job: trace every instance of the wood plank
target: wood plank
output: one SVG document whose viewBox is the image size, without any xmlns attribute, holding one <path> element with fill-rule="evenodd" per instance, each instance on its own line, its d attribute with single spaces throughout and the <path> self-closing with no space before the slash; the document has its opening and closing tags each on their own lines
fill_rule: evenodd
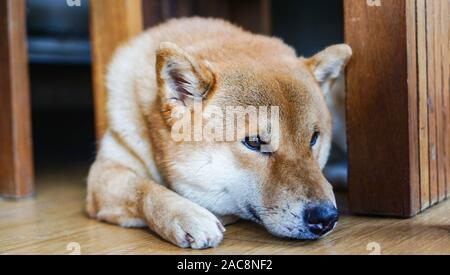
<svg viewBox="0 0 450 275">
<path fill-rule="evenodd" d="M 141 32 L 143 28 L 142 5 L 141 0 L 96 0 L 94 1 L 89 1 L 90 17 L 90 25 L 92 49 L 93 75 L 93 82 L 95 113 L 95 117 L 97 133 L 97 138 L 100 139 L 104 132 L 107 126 L 105 108 L 106 95 L 105 82 L 105 73 L 110 60 L 118 46 L 125 41 Z"/>
<path fill-rule="evenodd" d="M 192 0 L 178 0 L 176 8 L 176 13 L 177 17 L 189 17 L 192 12 Z"/>
<path fill-rule="evenodd" d="M 273 34 L 272 33 L 272 0 L 262 0 L 260 10 L 261 18 L 260 16 L 261 28 L 261 33 L 269 35 Z"/>
<path fill-rule="evenodd" d="M 0 4 L 0 195 L 15 198 L 30 196 L 34 191 L 33 180 L 33 168 L 31 130 L 31 121 L 28 66 L 28 61 L 26 39 L 26 5 L 25 0 L 2 0 Z"/>
<path fill-rule="evenodd" d="M 270 34 L 271 32 L 271 15 L 270 11 L 271 7 L 271 4 L 269 0 L 248 0 L 244 1 L 229 1 L 230 5 L 231 21 L 237 24 L 242 26 L 246 29 L 251 31 L 255 33 Z"/>
<path fill-rule="evenodd" d="M 445 122 L 444 89 L 443 82 L 443 67 L 446 62 L 442 50 L 442 45 L 446 43 L 443 36 L 443 33 L 445 29 L 442 23 L 442 14 L 441 9 L 444 8 L 444 3 L 448 0 L 439 0 L 430 2 L 434 5 L 435 12 L 434 18 L 435 34 L 434 32 L 435 73 L 434 79 L 436 90 L 436 101 L 437 141 L 437 145 L 436 149 L 438 153 L 437 156 L 438 182 L 438 201 L 444 200 L 446 196 L 446 181 L 445 177 L 446 169 L 446 164 L 445 156 L 446 152 L 445 145 L 445 131 L 446 127 Z"/>
<path fill-rule="evenodd" d="M 442 2 L 441 13 L 441 17 L 443 30 L 442 37 L 443 42 L 441 46 L 442 48 L 443 63 L 442 66 L 442 78 L 444 110 L 445 114 L 444 121 L 446 126 L 444 135 L 445 139 L 445 150 L 444 154 L 446 171 L 446 175 L 445 179 L 446 183 L 446 198 L 450 198 L 450 76 L 450 9 L 450 0 L 444 1 Z"/>
<path fill-rule="evenodd" d="M 419 150 L 419 137 L 418 102 L 418 84 L 417 53 L 417 14 L 416 10 L 417 4 L 417 0 L 406 1 L 407 46 L 408 86 L 408 99 L 409 119 L 408 123 L 409 127 L 409 141 L 410 163 L 410 193 L 411 191 L 410 202 L 412 212 L 417 212 L 421 210 L 420 183 L 420 173 Z"/>
<path fill-rule="evenodd" d="M 383 1 L 383 5 L 371 7 L 365 1 L 355 0 L 345 0 L 344 5 L 345 40 L 353 48 L 354 56 L 347 69 L 347 111 L 349 170 L 349 195 L 351 210 L 356 213 L 400 216 L 407 217 L 417 213 L 412 204 L 411 195 L 412 185 L 418 184 L 417 179 L 413 177 L 411 166 L 413 156 L 411 152 L 410 127 L 408 123 L 411 113 L 409 108 L 413 103 L 409 101 L 408 74 L 406 1 Z M 428 156 L 428 146 L 425 151 Z"/>
<path fill-rule="evenodd" d="M 225 19 L 241 26 L 248 30 L 258 33 L 271 34 L 271 0 L 248 0 L 244 1 L 222 0 L 175 0 L 171 1 L 155 0 L 143 0 L 145 28 L 150 27 L 172 18 L 195 16 L 220 18 Z"/>
<path fill-rule="evenodd" d="M 435 45 L 440 42 L 436 40 L 437 29 L 435 23 L 436 16 L 435 11 L 435 4 L 442 0 L 435 1 L 425 1 L 425 14 L 426 48 L 427 73 L 428 107 L 428 131 L 429 141 L 428 145 L 429 171 L 429 182 L 430 188 L 429 192 L 430 200 L 430 205 L 435 205 L 438 201 L 438 159 L 437 120 L 437 112 L 440 111 L 437 88 L 439 88 L 435 80 L 438 75 L 440 70 L 435 66 L 438 63 Z"/>
<path fill-rule="evenodd" d="M 430 183 L 429 160 L 429 144 L 428 111 L 428 84 L 427 65 L 426 20 L 426 0 L 417 0 L 417 30 L 418 52 L 418 72 L 419 106 L 419 122 L 420 164 L 421 205 L 422 211 L 430 206 Z"/>
<path fill-rule="evenodd" d="M 162 0 L 142 0 L 143 18 L 144 29 L 149 27 L 154 26 L 163 21 L 164 21 L 162 10 Z"/>
<path fill-rule="evenodd" d="M 192 0 L 174 0 L 170 1 L 162 0 L 142 0 L 144 24 L 144 28 L 152 27 L 158 24 L 175 17 L 187 17 L 192 15 L 194 7 L 193 5 L 194 1 Z"/>
</svg>

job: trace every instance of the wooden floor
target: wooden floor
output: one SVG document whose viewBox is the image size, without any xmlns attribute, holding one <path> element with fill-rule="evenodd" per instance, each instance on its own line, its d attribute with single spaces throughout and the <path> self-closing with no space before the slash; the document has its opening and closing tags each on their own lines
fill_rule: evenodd
<svg viewBox="0 0 450 275">
<path fill-rule="evenodd" d="M 263 228 L 250 223 L 242 222 L 227 228 L 224 241 L 219 248 L 201 251 L 182 250 L 162 240 L 147 230 L 139 229 L 124 229 L 88 219 L 83 212 L 84 202 L 86 169 L 72 168 L 66 169 L 51 169 L 38 175 L 37 192 L 35 197 L 17 202 L 13 201 L 0 201 L 0 254 L 71 254 L 70 247 L 80 247 L 80 254 L 370 254 L 369 248 L 380 248 L 381 254 L 450 254 L 450 202 L 445 203 L 411 220 L 403 220 L 348 216 L 343 216 L 335 232 L 326 239 L 315 242 L 302 242 L 278 239 L 269 235 Z"/>
</svg>

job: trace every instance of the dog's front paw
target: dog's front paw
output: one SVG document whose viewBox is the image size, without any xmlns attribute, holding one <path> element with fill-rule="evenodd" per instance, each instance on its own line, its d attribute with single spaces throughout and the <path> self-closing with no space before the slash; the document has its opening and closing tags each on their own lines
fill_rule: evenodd
<svg viewBox="0 0 450 275">
<path fill-rule="evenodd" d="M 171 236 L 170 241 L 182 248 L 204 249 L 217 247 L 222 241 L 225 230 L 220 221 L 211 213 L 207 210 L 197 205 L 193 205 L 184 209 L 180 209 L 173 215 Z"/>
</svg>

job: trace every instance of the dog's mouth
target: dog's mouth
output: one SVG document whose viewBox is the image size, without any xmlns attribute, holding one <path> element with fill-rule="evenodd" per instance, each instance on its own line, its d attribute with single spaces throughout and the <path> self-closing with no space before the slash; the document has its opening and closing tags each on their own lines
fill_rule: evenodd
<svg viewBox="0 0 450 275">
<path fill-rule="evenodd" d="M 310 224 L 305 224 L 305 219 L 298 215 L 291 215 L 296 219 L 285 220 L 282 222 L 275 222 L 269 221 L 267 224 L 263 219 L 263 217 L 265 221 L 268 217 L 266 211 L 261 209 L 259 212 L 258 208 L 250 204 L 247 204 L 244 210 L 246 219 L 254 222 L 264 226 L 271 234 L 278 237 L 283 238 L 294 240 L 305 241 L 313 241 L 325 238 L 327 236 L 333 232 L 337 225 L 337 221 L 332 223 L 329 229 L 323 229 L 319 231 L 317 228 Z M 261 213 L 266 214 L 266 216 L 261 217 Z"/>
</svg>

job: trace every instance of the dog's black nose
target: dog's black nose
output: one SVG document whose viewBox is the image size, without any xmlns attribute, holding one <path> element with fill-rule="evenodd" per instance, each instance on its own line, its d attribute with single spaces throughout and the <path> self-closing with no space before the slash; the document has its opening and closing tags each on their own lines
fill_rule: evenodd
<svg viewBox="0 0 450 275">
<path fill-rule="evenodd" d="M 316 205 L 311 205 L 305 209 L 304 216 L 304 220 L 308 228 L 312 233 L 317 235 L 322 236 L 331 231 L 335 226 L 338 220 L 339 216 L 337 209 L 333 205 L 329 204 L 314 204 Z"/>
</svg>

